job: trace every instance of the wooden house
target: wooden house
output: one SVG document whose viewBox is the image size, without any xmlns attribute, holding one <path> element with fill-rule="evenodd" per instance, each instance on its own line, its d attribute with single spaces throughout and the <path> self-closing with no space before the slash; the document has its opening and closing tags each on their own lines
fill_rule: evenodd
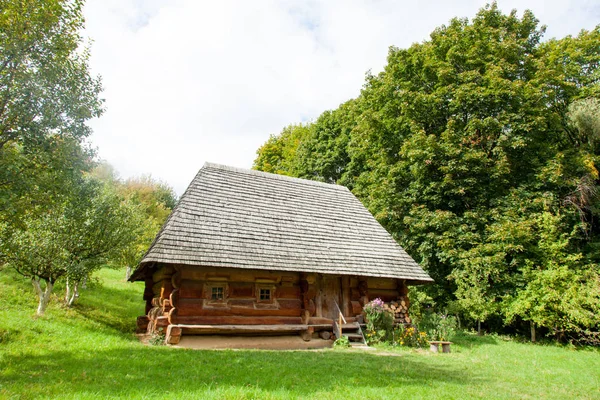
<svg viewBox="0 0 600 400">
<path fill-rule="evenodd" d="M 129 281 L 145 281 L 146 315 L 138 318 L 138 328 L 150 332 L 163 328 L 168 343 L 178 343 L 181 334 L 279 334 L 299 333 L 306 341 L 318 333 L 324 338 L 342 334 L 342 326 L 357 330 L 363 306 L 371 299 L 378 298 L 397 304 L 399 322 L 408 322 L 407 285 L 432 282 L 431 278 L 395 241 L 351 192 L 342 186 L 206 163 L 188 187 Z"/>
</svg>

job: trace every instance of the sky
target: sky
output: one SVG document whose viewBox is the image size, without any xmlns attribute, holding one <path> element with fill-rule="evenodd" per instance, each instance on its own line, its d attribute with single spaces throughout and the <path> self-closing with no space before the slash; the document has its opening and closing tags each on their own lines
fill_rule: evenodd
<svg viewBox="0 0 600 400">
<path fill-rule="evenodd" d="M 90 122 L 94 132 L 90 140 L 99 157 L 112 165 L 123 179 L 147 174 L 170 185 L 180 196 L 205 161 L 251 169 L 257 150 L 271 135 L 279 133 L 287 125 L 314 120 L 322 113 L 359 94 L 367 71 L 378 72 L 384 68 L 389 46 L 405 48 L 428 39 L 431 32 L 454 17 L 473 17 L 486 0 L 331 0 L 325 1 L 211 0 L 88 0 L 85 7 L 86 29 L 84 35 L 91 40 L 91 72 L 102 77 L 106 112 L 101 117 Z M 600 22 L 600 0 L 498 0 L 498 7 L 506 13 L 515 8 L 520 16 L 528 8 L 547 28 L 545 39 L 575 35 L 582 29 L 591 29 Z"/>
</svg>

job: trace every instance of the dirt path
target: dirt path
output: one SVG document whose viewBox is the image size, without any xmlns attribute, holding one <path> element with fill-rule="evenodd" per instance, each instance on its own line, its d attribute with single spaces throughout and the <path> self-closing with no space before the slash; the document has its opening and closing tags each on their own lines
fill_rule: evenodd
<svg viewBox="0 0 600 400">
<path fill-rule="evenodd" d="M 285 350 L 314 349 L 330 348 L 333 344 L 332 340 L 313 339 L 307 343 L 298 336 L 270 336 L 256 337 L 204 335 L 199 335 L 197 336 L 183 336 L 179 344 L 172 347 L 199 349 L 262 349 Z"/>
</svg>

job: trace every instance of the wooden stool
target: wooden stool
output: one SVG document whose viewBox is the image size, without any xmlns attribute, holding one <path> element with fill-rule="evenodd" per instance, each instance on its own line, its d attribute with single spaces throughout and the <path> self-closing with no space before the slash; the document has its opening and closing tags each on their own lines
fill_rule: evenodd
<svg viewBox="0 0 600 400">
<path fill-rule="evenodd" d="M 440 352 L 439 351 L 439 346 L 441 343 L 442 347 L 442 352 L 445 353 L 450 353 L 450 346 L 452 342 L 446 341 L 431 341 L 429 342 L 430 346 L 430 351 L 436 353 Z"/>
</svg>

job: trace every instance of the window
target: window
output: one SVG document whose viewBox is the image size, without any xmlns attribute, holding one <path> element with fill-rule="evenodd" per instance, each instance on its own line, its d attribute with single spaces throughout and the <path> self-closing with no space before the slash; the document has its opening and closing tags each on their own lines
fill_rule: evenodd
<svg viewBox="0 0 600 400">
<path fill-rule="evenodd" d="M 271 299 L 271 289 L 261 288 L 259 294 L 259 300 L 262 301 L 270 301 Z"/>
<path fill-rule="evenodd" d="M 211 287 L 211 300 L 224 300 L 224 287 L 221 286 Z"/>
<path fill-rule="evenodd" d="M 226 282 L 209 282 L 211 281 L 205 283 L 203 288 L 202 295 L 204 302 L 204 307 L 218 307 L 220 308 L 227 307 L 229 303 L 228 301 L 229 293 L 229 284 Z"/>
<path fill-rule="evenodd" d="M 277 306 L 276 295 L 276 286 L 272 284 L 261 283 L 257 283 L 255 287 L 255 291 L 256 305 L 260 305 L 262 307 L 273 307 Z"/>
</svg>

